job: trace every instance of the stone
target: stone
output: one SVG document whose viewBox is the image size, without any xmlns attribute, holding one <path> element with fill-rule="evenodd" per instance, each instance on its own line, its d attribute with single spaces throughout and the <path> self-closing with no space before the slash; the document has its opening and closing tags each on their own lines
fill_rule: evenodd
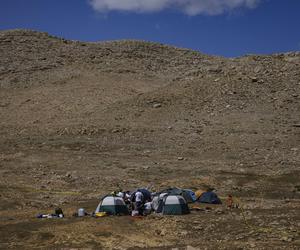
<svg viewBox="0 0 300 250">
<path fill-rule="evenodd" d="M 216 210 L 215 208 L 215 213 L 218 214 L 224 214 L 225 213 L 223 209 L 221 208 L 217 208 Z"/>
<path fill-rule="evenodd" d="M 261 72 L 262 71 L 262 67 L 261 66 L 257 66 L 254 68 L 254 72 L 257 73 Z"/>
<path fill-rule="evenodd" d="M 159 234 L 161 236 L 165 236 L 166 234 L 166 230 L 162 229 L 163 230 L 158 230 L 160 231 Z"/>
<path fill-rule="evenodd" d="M 222 68 L 221 68 L 218 66 L 212 66 L 208 68 L 207 67 L 207 71 L 210 73 L 216 73 L 214 74 L 218 73 L 221 73 L 222 72 Z"/>
<path fill-rule="evenodd" d="M 155 103 L 154 105 L 153 103 L 153 108 L 160 108 L 162 105 L 159 103 Z"/>
<path fill-rule="evenodd" d="M 199 248 L 195 248 L 191 246 L 187 246 L 186 250 L 199 250 Z M 204 247 L 204 249 L 205 249 L 205 248 Z"/>
<path fill-rule="evenodd" d="M 250 77 L 251 81 L 254 82 L 258 82 L 258 78 L 256 77 Z"/>
<path fill-rule="evenodd" d="M 280 241 L 289 242 L 293 241 L 293 239 L 287 236 L 284 236 L 280 239 L 282 240 Z"/>
<path fill-rule="evenodd" d="M 193 229 L 199 231 L 203 230 L 203 227 L 198 225 L 197 226 L 193 226 Z"/>
<path fill-rule="evenodd" d="M 187 236 L 188 235 L 188 231 L 181 231 L 180 234 L 182 236 Z"/>
</svg>

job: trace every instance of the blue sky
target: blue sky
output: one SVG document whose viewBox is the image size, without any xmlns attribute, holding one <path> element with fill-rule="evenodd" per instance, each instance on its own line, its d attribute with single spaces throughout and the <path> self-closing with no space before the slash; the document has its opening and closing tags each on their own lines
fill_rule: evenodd
<svg viewBox="0 0 300 250">
<path fill-rule="evenodd" d="M 96 41 L 122 39 L 139 39 L 159 42 L 186 48 L 194 49 L 209 54 L 220 55 L 229 57 L 247 54 L 266 54 L 300 50 L 300 0 L 294 0 L 153 0 L 13 0 L 0 0 L 0 30 L 22 28 L 45 31 L 51 34 L 69 39 L 88 41 Z"/>
</svg>

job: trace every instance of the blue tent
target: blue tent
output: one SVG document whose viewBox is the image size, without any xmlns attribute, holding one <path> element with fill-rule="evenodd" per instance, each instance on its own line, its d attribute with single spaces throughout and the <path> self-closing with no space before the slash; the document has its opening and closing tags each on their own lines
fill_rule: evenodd
<svg viewBox="0 0 300 250">
<path fill-rule="evenodd" d="M 216 204 L 222 204 L 221 200 L 219 198 L 214 192 L 210 191 L 209 192 L 205 192 L 201 195 L 197 201 L 201 203 Z"/>
<path fill-rule="evenodd" d="M 183 195 L 184 197 L 188 195 L 189 198 L 184 198 L 186 199 L 188 203 L 192 203 L 196 201 L 197 199 L 195 192 L 189 189 L 183 189 Z M 187 193 L 185 196 L 184 193 Z"/>
<path fill-rule="evenodd" d="M 144 197 L 144 201 L 151 201 L 151 192 L 148 190 L 144 188 L 141 188 L 136 190 L 139 191 L 143 194 Z"/>
</svg>

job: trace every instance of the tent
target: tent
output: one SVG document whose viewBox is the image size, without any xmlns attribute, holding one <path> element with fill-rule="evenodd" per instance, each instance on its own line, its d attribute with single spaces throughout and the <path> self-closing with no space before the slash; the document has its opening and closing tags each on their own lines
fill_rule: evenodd
<svg viewBox="0 0 300 250">
<path fill-rule="evenodd" d="M 155 212 L 157 212 L 157 211 L 159 207 L 160 202 L 162 201 L 164 196 L 168 195 L 167 193 L 163 193 L 159 194 L 159 193 L 155 195 L 152 200 L 152 207 Z"/>
<path fill-rule="evenodd" d="M 197 199 L 196 195 L 194 194 L 196 193 L 189 189 L 182 189 L 182 196 L 184 197 L 187 202 L 188 203 L 192 203 L 196 201 Z"/>
<path fill-rule="evenodd" d="M 187 203 L 192 203 L 196 201 L 197 199 L 195 194 L 192 190 L 186 189 L 175 188 L 177 187 L 173 188 L 169 188 L 160 192 L 161 193 L 166 193 L 172 195 L 181 195 L 185 199 Z"/>
<path fill-rule="evenodd" d="M 166 194 L 159 202 L 158 208 L 156 211 L 157 213 L 161 213 L 164 215 L 181 215 L 190 213 L 189 207 L 188 206 L 185 200 L 182 196 L 178 195 L 170 195 Z"/>
<path fill-rule="evenodd" d="M 151 192 L 148 190 L 144 188 L 140 188 L 142 189 L 137 189 L 137 191 L 139 191 L 143 194 L 144 198 L 144 201 L 151 201 Z"/>
<path fill-rule="evenodd" d="M 198 202 L 202 203 L 215 204 L 222 204 L 221 200 L 219 198 L 216 193 L 215 193 L 211 191 L 207 192 L 205 192 L 201 195 L 197 201 Z"/>
<path fill-rule="evenodd" d="M 109 195 L 101 199 L 101 200 L 95 212 L 95 213 L 104 212 L 105 212 L 111 215 L 128 215 L 129 213 L 129 211 L 124 201 L 121 197 L 117 197 Z"/>
<path fill-rule="evenodd" d="M 205 192 L 207 191 L 201 190 L 197 190 L 195 193 L 197 200 L 198 200 L 201 195 Z"/>
</svg>

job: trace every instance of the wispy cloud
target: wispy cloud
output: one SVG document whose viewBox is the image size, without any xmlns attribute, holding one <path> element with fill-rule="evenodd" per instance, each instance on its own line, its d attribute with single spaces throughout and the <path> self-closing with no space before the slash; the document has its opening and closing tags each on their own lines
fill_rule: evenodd
<svg viewBox="0 0 300 250">
<path fill-rule="evenodd" d="M 89 0 L 90 5 L 97 11 L 101 12 L 118 11 L 122 11 L 142 13 L 157 12 L 167 9 L 176 9 L 185 13 L 186 14 L 191 16 L 204 14 L 209 15 L 217 15 L 225 13 L 233 10 L 239 8 L 254 8 L 263 0 Z"/>
</svg>

